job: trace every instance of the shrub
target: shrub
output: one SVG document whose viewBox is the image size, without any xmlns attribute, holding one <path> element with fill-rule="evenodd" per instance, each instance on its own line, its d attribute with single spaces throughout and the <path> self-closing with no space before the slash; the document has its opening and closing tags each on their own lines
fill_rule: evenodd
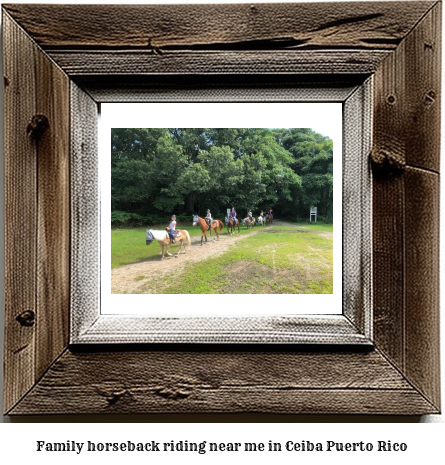
<svg viewBox="0 0 445 465">
<path fill-rule="evenodd" d="M 131 213 L 120 211 L 111 211 L 111 223 L 112 227 L 134 227 L 143 225 L 144 221 L 144 217 L 135 213 Z"/>
<path fill-rule="evenodd" d="M 166 215 L 160 216 L 152 214 L 142 215 L 115 210 L 111 212 L 111 224 L 112 228 L 148 227 L 155 225 L 166 225 L 171 221 L 171 216 Z M 188 214 L 180 214 L 176 215 L 178 223 L 190 223 L 192 220 L 192 216 Z"/>
</svg>

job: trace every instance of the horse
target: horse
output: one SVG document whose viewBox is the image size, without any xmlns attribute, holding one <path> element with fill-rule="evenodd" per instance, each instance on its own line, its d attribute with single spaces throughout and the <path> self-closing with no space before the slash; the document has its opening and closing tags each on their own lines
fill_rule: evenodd
<svg viewBox="0 0 445 465">
<path fill-rule="evenodd" d="M 255 218 L 252 219 L 252 220 L 248 217 L 247 217 L 243 219 L 243 225 L 247 225 L 247 229 L 249 229 L 251 227 L 253 228 L 255 225 Z"/>
<path fill-rule="evenodd" d="M 215 219 L 214 221 L 216 222 L 218 227 L 219 227 L 220 231 L 221 231 L 224 226 L 224 223 L 220 220 Z M 212 236 L 212 228 L 209 232 L 210 236 Z"/>
<path fill-rule="evenodd" d="M 173 256 L 168 251 L 170 245 L 170 236 L 166 230 L 146 230 L 146 245 L 150 245 L 154 240 L 157 240 L 161 247 L 162 261 L 164 258 L 164 247 L 166 248 L 166 252 L 167 256 Z M 177 230 L 180 234 L 174 239 L 179 240 L 180 244 L 180 248 L 176 256 L 176 259 L 184 246 L 184 253 L 186 253 L 186 249 L 185 242 L 187 242 L 188 246 L 191 247 L 191 239 L 187 230 Z"/>
<path fill-rule="evenodd" d="M 262 225 L 263 227 L 266 223 L 266 221 L 265 217 L 261 216 L 259 216 L 258 219 L 258 223 Z"/>
<path fill-rule="evenodd" d="M 267 213 L 266 218 L 267 223 L 272 224 L 273 220 L 273 215 L 269 214 L 268 215 Z"/>
<path fill-rule="evenodd" d="M 214 220 L 217 222 L 220 232 L 223 229 L 224 225 L 224 223 L 220 220 Z"/>
<path fill-rule="evenodd" d="M 206 233 L 208 229 L 208 225 L 206 221 L 202 218 L 197 215 L 193 215 L 193 226 L 199 225 L 202 232 L 201 241 L 201 247 L 203 244 L 203 240 L 205 237 L 205 241 L 207 244 L 207 238 Z M 210 230 L 214 230 L 216 234 L 216 239 L 219 240 L 218 229 L 219 226 L 221 232 L 223 225 L 222 221 L 217 220 L 213 220 L 210 224 Z"/>
<path fill-rule="evenodd" d="M 238 232 L 240 232 L 239 224 L 239 220 L 237 219 L 236 218 L 235 222 L 233 218 L 226 218 L 227 230 L 228 234 L 233 234 L 233 232 L 234 228 L 238 227 Z M 229 233 L 229 229 L 230 227 L 231 231 Z M 236 222 L 236 224 L 233 223 Z"/>
</svg>

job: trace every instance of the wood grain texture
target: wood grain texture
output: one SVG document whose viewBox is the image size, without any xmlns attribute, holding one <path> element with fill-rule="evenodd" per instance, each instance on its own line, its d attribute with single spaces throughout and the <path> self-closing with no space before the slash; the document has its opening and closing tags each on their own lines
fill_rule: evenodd
<svg viewBox="0 0 445 465">
<path fill-rule="evenodd" d="M 38 48 L 35 55 L 36 77 L 36 114 L 45 116 L 48 121 L 48 127 L 36 141 L 37 155 L 38 214 L 37 237 L 38 248 L 37 253 L 37 304 L 36 323 L 37 327 L 36 352 L 36 378 L 40 377 L 52 362 L 64 349 L 68 343 L 69 333 L 70 251 L 70 211 L 69 207 L 70 191 L 69 173 L 70 169 L 70 124 L 69 113 L 70 109 L 69 78 Z"/>
<path fill-rule="evenodd" d="M 399 368 L 404 369 L 405 326 L 404 249 L 404 181 L 399 173 L 375 172 L 373 183 L 373 242 L 374 254 L 373 258 L 374 278 L 374 335 L 376 344 Z M 398 161 L 402 172 L 406 162 L 406 142 L 407 126 L 405 118 L 407 109 L 406 104 L 406 62 L 408 58 L 406 51 L 406 40 L 392 54 L 383 61 L 375 76 L 374 118 L 373 131 L 373 157 L 379 156 Z"/>
<path fill-rule="evenodd" d="M 441 4 L 438 3 L 391 55 L 384 60 L 376 73 L 375 130 L 374 152 L 384 152 L 395 158 L 397 163 L 421 167 L 438 172 L 440 159 L 439 135 L 440 131 L 441 45 Z"/>
<path fill-rule="evenodd" d="M 407 108 L 405 99 L 407 98 L 406 91 L 406 62 L 407 58 L 405 41 L 398 48 L 382 62 L 375 76 L 374 120 L 373 125 L 373 159 L 380 156 L 385 157 L 389 156 L 401 161 L 401 165 L 406 163 L 406 130 L 405 117 Z"/>
<path fill-rule="evenodd" d="M 372 233 L 371 229 L 372 205 L 372 190 L 371 175 L 368 156 L 371 149 L 372 139 L 371 121 L 372 115 L 373 80 L 369 78 L 364 84 L 356 89 L 346 100 L 343 105 L 343 154 L 342 167 L 343 171 L 342 188 L 343 207 L 342 216 L 342 236 L 343 258 L 342 266 L 343 286 L 343 314 L 358 330 L 372 340 Z"/>
<path fill-rule="evenodd" d="M 100 210 L 98 138 L 98 106 L 88 95 L 71 81 L 70 86 L 71 101 L 70 116 L 71 138 L 71 189 L 70 208 L 72 213 L 71 232 L 71 256 L 70 321 L 71 325 L 70 338 L 70 343 L 75 336 L 82 333 L 94 323 L 100 313 L 100 241 L 99 224 Z"/>
<path fill-rule="evenodd" d="M 49 51 L 49 56 L 55 60 L 62 69 L 72 77 L 86 75 L 119 75 L 182 74 L 186 73 L 207 75 L 212 74 L 260 74 L 269 73 L 290 74 L 294 73 L 305 74 L 369 74 L 375 72 L 379 64 L 390 52 L 386 50 L 355 50 L 339 51 L 333 50 L 309 51 L 305 50 L 251 51 L 166 51 L 161 54 L 150 51 L 76 51 L 69 50 L 65 51 Z"/>
<path fill-rule="evenodd" d="M 271 74 L 241 75 L 221 74 L 205 75 L 186 74 L 182 75 L 152 75 L 148 76 L 126 75 L 96 75 L 92 76 L 84 75 L 73 76 L 73 81 L 93 98 L 97 102 L 103 103 L 114 102 L 234 102 L 262 102 L 266 99 L 271 101 L 282 102 L 295 101 L 295 97 L 304 102 L 304 95 L 311 100 L 316 100 L 321 96 L 324 101 L 342 102 L 346 99 L 353 89 L 363 83 L 363 75 L 350 74 L 346 75 L 327 75 Z"/>
<path fill-rule="evenodd" d="M 4 72 L 4 98 L 5 112 L 4 141 L 5 171 L 5 332 L 4 410 L 9 410 L 35 383 L 35 337 L 36 327 L 32 316 L 21 325 L 16 318 L 24 312 L 36 312 L 36 247 L 37 195 L 36 172 L 37 164 L 35 144 L 27 134 L 27 127 L 35 112 L 35 68 L 28 65 L 34 61 L 35 47 L 26 35 L 7 15 L 3 15 L 3 41 L 5 45 L 3 58 Z"/>
<path fill-rule="evenodd" d="M 409 414 L 432 412 L 436 410 L 406 382 L 401 374 L 396 370 L 377 352 L 364 353 L 334 351 L 314 353 L 256 351 L 250 352 L 193 351 L 107 352 L 101 354 L 100 349 L 94 353 L 65 353 L 19 406 L 12 413 L 17 415 L 39 413 L 55 414 L 60 413 L 205 413 L 362 413 Z"/>
<path fill-rule="evenodd" d="M 440 357 L 439 345 L 432 342 L 439 340 L 440 323 L 439 318 L 439 178 L 438 174 L 415 168 L 407 167 L 405 175 L 405 261 L 406 310 L 405 325 L 405 371 L 408 379 L 436 405 L 440 407 Z"/>
<path fill-rule="evenodd" d="M 440 87 L 440 4 L 436 2 L 377 2 L 365 3 L 294 4 L 149 6 L 117 5 L 6 5 L 4 14 L 6 223 L 6 282 L 5 412 L 16 415 L 49 413 L 213 413 L 360 413 L 408 414 L 437 413 L 440 409 L 438 359 L 438 198 Z M 375 70 L 373 153 L 394 158 L 399 172 L 376 173 L 373 184 L 374 290 L 374 320 L 375 350 L 333 347 L 275 350 L 258 346 L 251 350 L 221 348 L 163 347 L 135 350 L 118 347 L 64 348 L 66 344 L 65 294 L 66 258 L 66 166 L 67 114 L 61 106 L 67 103 L 66 77 L 44 57 L 45 53 L 65 68 L 80 87 L 70 94 L 83 109 L 95 107 L 83 90 L 111 102 L 124 89 L 143 99 L 170 83 L 175 91 L 204 89 L 217 92 L 218 86 L 259 87 L 267 80 L 282 88 L 319 82 L 344 86 Z M 26 127 L 36 112 L 46 113 L 50 126 L 37 141 L 26 134 Z M 88 164 L 88 153 L 80 146 L 76 153 Z M 72 226 L 83 213 L 73 209 Z M 50 251 L 52 237 L 62 253 Z M 236 56 L 242 57 L 242 64 L 236 66 Z M 70 100 L 69 111 L 77 108 Z M 92 128 L 79 126 L 88 133 Z"/>
<path fill-rule="evenodd" d="M 406 136 L 406 162 L 411 165 L 420 167 L 439 172 L 440 164 L 440 136 L 441 96 L 441 72 L 442 4 L 440 1 L 405 40 L 406 65 L 406 91 L 404 96 L 406 108 L 405 121 L 409 130 Z"/>
<path fill-rule="evenodd" d="M 227 316 L 223 317 L 192 317 L 186 316 L 179 318 L 161 317 L 157 318 L 129 317 L 122 319 L 120 315 L 100 315 L 100 309 L 88 307 L 86 303 L 82 306 L 73 306 L 71 342 L 77 344 L 154 343 L 199 344 L 260 344 L 265 343 L 273 345 L 282 344 L 305 344 L 367 346 L 371 344 L 369 334 L 362 334 L 344 315 L 332 315 L 325 317 L 260 316 L 242 317 Z M 84 295 L 90 290 L 90 286 L 79 287 Z M 86 274 L 85 269 L 80 269 L 79 273 L 82 278 Z M 367 319 L 370 313 L 369 309 L 356 309 L 368 313 Z"/>
<path fill-rule="evenodd" d="M 405 322 L 403 240 L 404 217 L 403 213 L 404 197 L 404 180 L 397 176 L 381 176 L 376 172 L 373 181 L 373 291 L 374 313 L 374 342 L 400 369 L 404 369 L 404 326 Z M 404 41 L 400 46 L 383 62 L 375 75 L 373 137 L 373 157 L 377 154 L 393 154 L 400 157 L 405 163 L 405 127 L 404 123 L 405 69 L 406 54 Z"/>
<path fill-rule="evenodd" d="M 404 339 L 405 317 L 404 280 L 404 263 L 403 259 L 404 241 L 403 229 L 404 216 L 403 212 L 404 198 L 404 184 L 402 178 L 380 179 L 373 179 L 373 278 L 374 342 L 400 369 L 404 370 Z"/>
<path fill-rule="evenodd" d="M 220 49 L 235 47 L 239 50 L 268 48 L 275 50 L 288 47 L 305 48 L 365 48 L 394 49 L 416 24 L 421 17 L 433 6 L 434 2 L 411 1 L 413 2 L 325 3 L 322 8 L 317 3 L 272 4 L 160 5 L 30 5 L 10 4 L 3 6 L 45 50 L 52 48 L 83 48 L 87 49 L 108 48 L 148 49 L 156 51 L 175 48 Z"/>
<path fill-rule="evenodd" d="M 4 14 L 4 40 L 7 45 L 5 56 L 6 105 L 10 108 L 5 129 L 6 179 L 6 205 L 7 255 L 9 262 L 6 267 L 7 285 L 6 293 L 8 301 L 6 309 L 8 355 L 5 361 L 7 367 L 5 405 L 6 411 L 25 394 L 66 346 L 68 342 L 69 292 L 69 180 L 69 109 L 68 78 L 29 38 L 8 16 Z M 20 324 L 15 317 L 25 311 L 33 311 L 32 325 Z M 45 128 L 32 127 L 31 122 L 36 115 L 47 120 L 49 125 Z"/>
<path fill-rule="evenodd" d="M 393 167 L 387 170 L 375 169 L 374 188 L 374 323 L 376 344 L 406 375 L 408 380 L 434 404 L 439 405 L 439 381 L 438 340 L 439 307 L 438 302 L 438 256 L 439 238 L 438 234 L 439 194 L 438 176 L 440 153 L 440 100 L 439 93 L 440 83 L 440 7 L 438 3 L 395 52 L 384 61 L 376 74 L 373 157 L 377 153 L 391 160 Z"/>
</svg>

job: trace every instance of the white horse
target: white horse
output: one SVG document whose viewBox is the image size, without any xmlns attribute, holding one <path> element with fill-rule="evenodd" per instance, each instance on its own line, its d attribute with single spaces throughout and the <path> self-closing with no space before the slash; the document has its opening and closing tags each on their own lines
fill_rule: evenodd
<svg viewBox="0 0 445 465">
<path fill-rule="evenodd" d="M 170 236 L 166 230 L 146 230 L 146 245 L 150 245 L 154 240 L 158 241 L 161 247 L 162 261 L 164 258 L 164 246 L 166 250 L 165 252 L 167 256 L 173 256 L 168 251 L 170 245 Z M 180 248 L 176 256 L 176 259 L 184 246 L 184 253 L 186 253 L 186 249 L 185 242 L 187 242 L 188 246 L 191 247 L 191 239 L 188 231 L 178 229 L 179 233 L 175 240 L 180 242 Z"/>
<path fill-rule="evenodd" d="M 264 224 L 265 226 L 266 222 L 265 217 L 261 216 L 259 216 L 257 220 L 259 224 L 263 226 Z"/>
</svg>

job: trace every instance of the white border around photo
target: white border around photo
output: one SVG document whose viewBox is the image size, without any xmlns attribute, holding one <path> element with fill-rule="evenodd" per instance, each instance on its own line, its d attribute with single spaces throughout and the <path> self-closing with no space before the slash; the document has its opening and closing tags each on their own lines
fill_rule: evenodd
<svg viewBox="0 0 445 465">
<path fill-rule="evenodd" d="M 272 128 L 309 128 L 333 140 L 334 154 L 334 220 L 333 263 L 334 289 L 333 294 L 253 294 L 236 296 L 240 305 L 232 306 L 233 296 L 227 294 L 217 295 L 223 314 L 204 314 L 196 310 L 201 307 L 207 308 L 208 295 L 181 295 L 180 302 L 176 302 L 174 312 L 167 316 L 172 316 L 277 315 L 321 315 L 342 313 L 342 123 L 342 103 L 320 103 L 132 103 L 102 104 L 99 137 L 101 216 L 101 314 L 108 314 L 165 316 L 166 298 L 164 294 L 111 294 L 111 237 L 110 233 L 111 215 L 111 128 L 122 128 L 143 127 L 152 128 L 175 127 L 213 127 L 220 128 L 233 127 Z M 141 236 L 141 241 L 145 241 L 145 236 Z"/>
</svg>

